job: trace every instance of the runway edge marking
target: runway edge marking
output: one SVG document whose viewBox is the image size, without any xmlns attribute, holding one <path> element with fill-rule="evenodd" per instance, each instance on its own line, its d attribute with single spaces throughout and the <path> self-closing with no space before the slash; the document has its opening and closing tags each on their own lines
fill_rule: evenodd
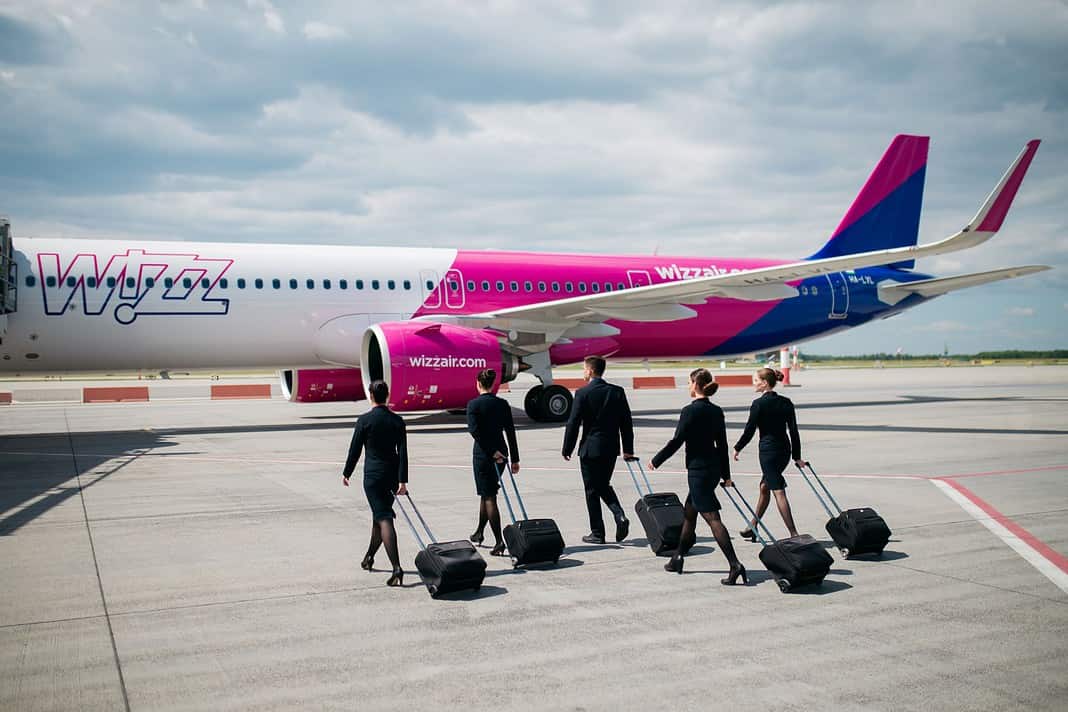
<svg viewBox="0 0 1068 712">
<path fill-rule="evenodd" d="M 964 486 L 950 479 L 933 478 L 930 481 L 978 522 L 988 529 L 1064 592 L 1068 595 L 1068 560 L 980 498 Z"/>
</svg>

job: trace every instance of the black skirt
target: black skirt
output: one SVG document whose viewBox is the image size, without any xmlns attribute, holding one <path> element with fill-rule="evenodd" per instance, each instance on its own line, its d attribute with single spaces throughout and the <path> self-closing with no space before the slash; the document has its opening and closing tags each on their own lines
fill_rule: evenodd
<svg viewBox="0 0 1068 712">
<path fill-rule="evenodd" d="M 473 468 L 476 492 L 481 497 L 489 497 L 496 496 L 499 490 L 499 480 L 497 472 L 497 468 L 499 467 L 493 459 L 486 458 L 480 454 L 473 455 Z"/>
<path fill-rule="evenodd" d="M 688 470 L 689 495 L 687 499 L 697 511 L 701 513 L 719 511 L 721 506 L 716 495 L 715 490 L 720 481 L 719 476 L 707 470 Z"/>
<path fill-rule="evenodd" d="M 787 485 L 783 472 L 789 464 L 791 459 L 791 454 L 788 449 L 774 448 L 761 448 L 759 450 L 759 460 L 763 474 L 762 481 L 771 490 L 778 490 L 785 489 Z"/>
<path fill-rule="evenodd" d="M 380 521 L 386 519 L 394 519 L 396 515 L 392 508 L 395 497 L 395 492 L 398 486 L 393 481 L 376 479 L 370 480 L 365 478 L 363 483 L 365 495 L 372 512 L 373 521 Z"/>
</svg>

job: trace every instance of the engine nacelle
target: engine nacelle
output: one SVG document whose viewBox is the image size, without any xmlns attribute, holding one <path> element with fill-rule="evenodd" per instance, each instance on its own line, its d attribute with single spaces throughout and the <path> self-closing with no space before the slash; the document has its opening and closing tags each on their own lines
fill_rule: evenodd
<svg viewBox="0 0 1068 712">
<path fill-rule="evenodd" d="M 389 407 L 399 411 L 438 410 L 464 407 L 470 399 L 477 395 L 476 376 L 482 369 L 491 368 L 497 372 L 497 380 L 492 388 L 495 393 L 501 383 L 513 380 L 520 369 L 517 356 L 504 352 L 496 336 L 489 332 L 452 325 L 417 321 L 379 323 L 368 328 L 363 335 L 361 354 L 361 370 L 368 384 L 375 380 L 384 380 L 390 387 Z"/>
<path fill-rule="evenodd" d="M 360 370 L 353 368 L 336 368 L 334 369 L 289 369 L 280 372 L 282 394 L 290 401 L 306 403 L 344 401 L 358 401 L 367 398 Z"/>
</svg>

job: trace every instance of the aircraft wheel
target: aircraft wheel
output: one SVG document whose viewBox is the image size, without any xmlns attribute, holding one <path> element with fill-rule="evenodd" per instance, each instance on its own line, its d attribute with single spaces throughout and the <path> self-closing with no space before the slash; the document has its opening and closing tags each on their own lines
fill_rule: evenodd
<svg viewBox="0 0 1068 712">
<path fill-rule="evenodd" d="M 545 420 L 552 422 L 562 422 L 567 420 L 571 413 L 573 398 L 570 390 L 562 386 L 553 384 L 545 388 L 540 399 L 541 410 Z"/>
<path fill-rule="evenodd" d="M 524 399 L 524 409 L 526 413 L 531 419 L 539 422 L 543 420 L 541 405 L 541 398 L 545 389 L 542 385 L 538 385 L 529 389 Z"/>
</svg>

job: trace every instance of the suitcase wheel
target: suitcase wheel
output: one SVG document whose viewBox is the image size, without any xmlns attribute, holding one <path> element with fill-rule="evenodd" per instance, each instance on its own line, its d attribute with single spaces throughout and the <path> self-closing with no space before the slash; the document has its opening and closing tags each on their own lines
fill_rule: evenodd
<svg viewBox="0 0 1068 712">
<path fill-rule="evenodd" d="M 781 592 L 784 593 L 788 593 L 791 587 L 790 582 L 784 579 L 779 579 L 777 582 Z"/>
<path fill-rule="evenodd" d="M 850 552 L 849 548 L 845 547 L 839 547 L 839 550 L 843 558 L 847 558 L 850 556 Z"/>
<path fill-rule="evenodd" d="M 432 597 L 437 595 L 437 586 L 432 584 L 427 584 L 428 591 Z"/>
</svg>

